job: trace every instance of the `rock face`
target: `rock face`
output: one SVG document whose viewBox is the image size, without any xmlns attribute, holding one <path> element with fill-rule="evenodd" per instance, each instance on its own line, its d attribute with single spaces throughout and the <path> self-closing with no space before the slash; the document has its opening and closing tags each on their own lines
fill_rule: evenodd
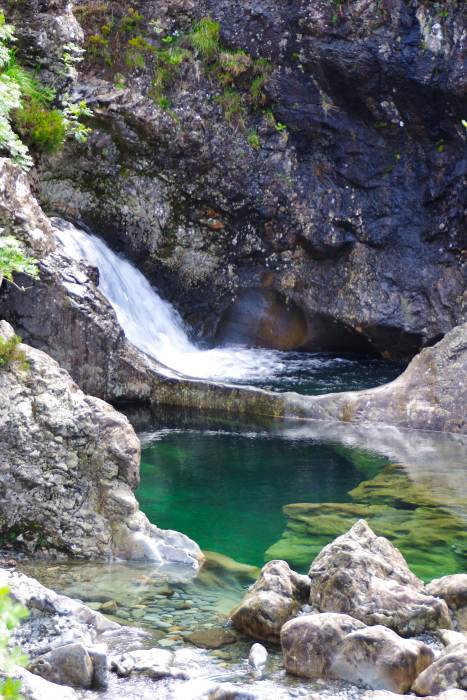
<svg viewBox="0 0 467 700">
<path fill-rule="evenodd" d="M 2 469 L 0 473 L 0 529 L 3 539 L 30 552 L 62 553 L 82 558 L 119 557 L 178 561 L 196 567 L 202 556 L 196 544 L 179 533 L 162 531 L 151 525 L 139 508 L 133 492 L 139 481 L 140 443 L 127 419 L 101 400 L 84 394 L 58 364 L 44 353 L 24 345 L 22 349 L 28 364 L 25 370 L 15 362 L 0 371 L 0 450 Z M 0 321 L 0 332 L 4 338 L 13 334 L 12 327 Z"/>
<path fill-rule="evenodd" d="M 257 0 L 145 1 L 103 2 L 100 12 L 89 12 L 84 3 L 76 3 L 75 14 L 84 29 L 88 52 L 75 93 L 88 101 L 94 111 L 93 134 L 86 145 L 69 144 L 63 155 L 44 158 L 40 170 L 40 196 L 49 208 L 88 223 L 134 257 L 168 297 L 176 300 L 185 316 L 201 333 L 213 337 L 222 326 L 233 299 L 252 290 L 269 290 L 300 307 L 307 320 L 311 347 L 339 347 L 339 334 L 353 337 L 354 345 L 393 357 L 409 355 L 465 319 L 462 298 L 465 290 L 463 197 L 466 169 L 462 155 L 464 139 L 462 99 L 466 87 L 463 67 L 465 6 L 455 0 L 445 0 L 442 18 L 430 1 L 383 0 L 382 4 L 358 2 L 338 4 L 293 0 L 285 4 Z M 251 58 L 237 77 L 224 76 L 240 103 L 230 111 L 223 85 L 213 77 L 208 63 L 190 47 L 177 73 L 159 96 L 152 85 L 158 58 L 149 48 L 137 62 L 119 48 L 138 35 L 157 49 L 163 36 L 188 35 L 196 21 L 208 14 L 221 23 L 221 41 L 228 50 L 242 49 L 270 62 L 264 87 L 250 95 L 255 74 Z M 44 64 L 55 80 L 60 73 L 64 27 L 76 25 L 65 18 L 67 3 L 40 4 L 35 2 L 8 7 L 9 18 L 17 25 L 24 57 L 34 64 Z M 142 17 L 124 39 L 119 32 L 132 6 Z M 112 16 L 109 36 L 100 32 Z"/>
<path fill-rule="evenodd" d="M 363 623 L 347 615 L 324 613 L 315 615 L 305 615 L 292 620 L 284 625 L 281 632 L 281 642 L 286 670 L 292 674 L 312 678 L 335 678 L 349 681 L 358 685 L 364 684 L 376 689 L 385 689 L 398 693 L 404 693 L 409 689 L 417 675 L 433 661 L 433 653 L 426 645 L 419 641 L 402 639 L 393 631 L 381 626 L 366 627 Z"/>
<path fill-rule="evenodd" d="M 427 696 L 436 695 L 448 690 L 457 688 L 463 690 L 467 690 L 467 643 L 463 643 L 450 645 L 443 652 L 439 658 L 418 676 L 413 684 L 412 689 L 417 695 Z"/>
<path fill-rule="evenodd" d="M 423 594 L 423 583 L 410 572 L 404 559 L 398 550 L 385 538 L 377 537 L 364 520 L 359 520 L 349 531 L 325 547 L 312 563 L 309 573 L 311 583 L 309 603 L 322 612 L 332 612 L 349 614 L 369 625 L 384 625 L 403 635 L 414 635 L 430 629 L 451 628 L 452 624 L 446 604 L 439 599 Z"/>
<path fill-rule="evenodd" d="M 298 574 L 291 570 L 286 562 L 278 560 L 269 562 L 263 567 L 260 578 L 248 592 L 231 616 L 234 627 L 256 639 L 272 642 L 278 642 L 282 625 L 294 616 L 306 600 L 309 594 L 309 583 L 306 577 Z"/>
<path fill-rule="evenodd" d="M 300 399 L 291 398 L 291 405 L 297 413 L 301 404 L 304 416 L 326 420 L 338 420 L 348 423 L 383 423 L 413 429 L 420 429 L 463 433 L 467 432 L 467 419 L 465 409 L 467 402 L 467 327 L 467 322 L 453 329 L 440 342 L 416 356 L 399 378 L 390 383 L 375 389 Z"/>
</svg>

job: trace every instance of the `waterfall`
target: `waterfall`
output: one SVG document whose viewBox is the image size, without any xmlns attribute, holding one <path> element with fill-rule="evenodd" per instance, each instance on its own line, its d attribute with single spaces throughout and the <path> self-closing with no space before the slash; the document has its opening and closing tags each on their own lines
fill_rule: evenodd
<svg viewBox="0 0 467 700">
<path fill-rule="evenodd" d="M 281 373 L 284 369 L 284 354 L 278 351 L 236 346 L 208 349 L 201 349 L 190 340 L 182 319 L 176 309 L 169 303 L 161 298 L 145 277 L 130 261 L 112 251 L 103 240 L 78 228 L 69 222 L 55 218 L 53 222 L 57 236 L 66 253 L 74 259 L 81 259 L 99 269 L 99 287 L 114 309 L 127 338 L 138 348 L 164 365 L 189 377 L 221 380 L 244 381 L 266 380 Z"/>
</svg>

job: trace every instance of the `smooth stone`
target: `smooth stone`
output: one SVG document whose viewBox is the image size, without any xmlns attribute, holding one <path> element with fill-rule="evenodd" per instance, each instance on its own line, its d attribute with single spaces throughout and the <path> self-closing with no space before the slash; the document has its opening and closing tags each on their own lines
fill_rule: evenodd
<svg viewBox="0 0 467 700">
<path fill-rule="evenodd" d="M 23 668 L 15 667 L 13 671 L 15 678 L 21 679 L 21 695 L 26 700 L 78 700 L 78 696 L 73 689 L 62 685 L 58 685 L 30 672 Z"/>
<path fill-rule="evenodd" d="M 89 689 L 92 687 L 93 679 L 93 666 L 91 658 L 85 647 L 81 644 L 75 643 L 59 647 L 36 659 L 30 664 L 28 670 L 42 677 L 51 682 L 68 686 Z"/>
<path fill-rule="evenodd" d="M 268 653 L 265 647 L 262 644 L 256 643 L 252 645 L 249 653 L 248 662 L 253 668 L 258 669 L 262 667 L 266 664 L 268 657 Z"/>
<path fill-rule="evenodd" d="M 214 628 L 212 629 L 202 629 L 194 632 L 185 637 L 186 640 L 198 647 L 209 649 L 217 649 L 223 646 L 237 642 L 237 637 L 233 632 L 223 628 Z"/>
</svg>

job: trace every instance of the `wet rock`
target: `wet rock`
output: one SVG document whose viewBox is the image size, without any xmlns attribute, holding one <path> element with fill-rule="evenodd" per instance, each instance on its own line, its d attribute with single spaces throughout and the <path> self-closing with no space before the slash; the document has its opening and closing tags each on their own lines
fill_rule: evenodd
<svg viewBox="0 0 467 700">
<path fill-rule="evenodd" d="M 425 669 L 433 661 L 433 653 L 426 645 L 419 641 L 402 639 L 393 631 L 381 626 L 367 627 L 350 616 L 331 613 L 301 616 L 285 624 L 281 632 L 281 642 L 286 670 L 292 674 L 310 678 L 331 678 L 345 680 L 358 685 L 369 685 L 374 688 L 383 688 L 402 694 L 408 690 L 421 669 Z"/>
<path fill-rule="evenodd" d="M 237 642 L 237 635 L 224 628 L 212 629 L 204 629 L 198 630 L 190 634 L 186 638 L 187 640 L 196 646 L 208 649 L 215 649 Z"/>
<path fill-rule="evenodd" d="M 147 650 L 137 650 L 125 653 L 117 657 L 112 658 L 110 664 L 110 670 L 114 672 L 121 677 L 128 677 L 132 675 L 142 675 L 154 680 L 158 680 L 164 678 L 170 678 L 182 680 L 186 680 L 190 677 L 186 670 L 176 667 L 176 656 L 173 652 L 163 649 L 149 649 Z"/>
<path fill-rule="evenodd" d="M 236 685 L 228 683 L 224 683 L 217 686 L 210 691 L 207 697 L 207 700 L 258 700 L 258 695 L 246 688 Z"/>
<path fill-rule="evenodd" d="M 259 669 L 265 665 L 267 661 L 268 657 L 268 653 L 265 647 L 258 643 L 254 643 L 251 648 L 248 659 L 249 664 L 255 669 Z"/>
<path fill-rule="evenodd" d="M 272 642 L 278 642 L 282 625 L 294 616 L 306 600 L 309 593 L 309 583 L 307 578 L 292 571 L 285 561 L 276 560 L 270 562 L 263 567 L 260 577 L 231 615 L 231 619 L 234 627 L 254 638 Z"/>
<path fill-rule="evenodd" d="M 400 700 L 400 694 L 389 692 L 391 691 L 378 690 L 374 691 L 368 691 L 362 695 L 363 700 Z M 428 696 L 428 700 L 452 700 L 467 700 L 467 692 L 457 689 L 451 689 L 434 696 Z"/>
<path fill-rule="evenodd" d="M 53 683 L 74 687 L 88 689 L 92 687 L 93 677 L 93 665 L 90 657 L 85 647 L 80 644 L 71 644 L 57 648 L 45 655 L 38 658 L 29 666 L 29 670 L 33 673 L 40 676 Z"/>
<path fill-rule="evenodd" d="M 28 363 L 27 371 L 14 363 L 0 373 L 0 456 L 3 467 L 0 476 L 0 532 L 3 536 L 19 531 L 22 536 L 13 541 L 15 546 L 33 552 L 64 553 L 81 558 L 112 557 L 165 560 L 184 564 L 196 570 L 202 555 L 197 545 L 180 533 L 161 530 L 151 524 L 139 509 L 133 491 L 139 483 L 140 444 L 128 420 L 108 404 L 81 391 L 65 370 L 47 355 L 23 344 L 21 348 Z M 3 320 L 0 324 L 0 334 L 6 338 L 13 336 L 13 329 Z"/>
<path fill-rule="evenodd" d="M 467 643 L 456 643 L 446 648 L 433 664 L 432 664 L 418 676 L 412 686 L 412 690 L 418 695 L 427 696 L 437 695 L 450 689 L 456 689 L 467 690 Z"/>
<path fill-rule="evenodd" d="M 452 616 L 456 622 L 460 630 L 467 631 L 467 574 L 454 574 L 456 575 L 446 576 L 432 581 L 425 587 L 428 594 L 444 599 L 451 611 Z"/>
<path fill-rule="evenodd" d="M 312 563 L 309 573 L 311 585 L 310 592 L 310 604 L 322 612 L 329 611 L 348 614 L 368 624 L 382 624 L 403 635 L 417 634 L 426 630 L 452 626 L 447 607 L 443 601 L 423 593 L 423 584 L 409 569 L 400 552 L 385 538 L 377 537 L 364 520 L 359 520 L 349 531 L 325 547 Z"/>
</svg>

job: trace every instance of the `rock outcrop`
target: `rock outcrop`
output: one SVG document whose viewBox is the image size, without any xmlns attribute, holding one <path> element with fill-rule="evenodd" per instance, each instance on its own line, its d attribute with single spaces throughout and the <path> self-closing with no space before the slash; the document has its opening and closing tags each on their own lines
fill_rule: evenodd
<svg viewBox="0 0 467 700">
<path fill-rule="evenodd" d="M 418 640 L 404 640 L 391 630 L 379 625 L 368 627 L 351 616 L 331 613 L 323 613 L 312 615 L 305 615 L 292 620 L 284 625 L 281 632 L 281 642 L 286 670 L 292 674 L 310 678 L 333 678 L 349 681 L 358 685 L 368 685 L 376 689 L 385 689 L 398 693 L 403 693 L 409 690 L 415 678 L 433 662 L 433 653 L 428 646 Z"/>
<path fill-rule="evenodd" d="M 0 529 L 3 541 L 30 552 L 64 554 L 82 558 L 104 558 L 113 557 L 177 561 L 196 568 L 202 556 L 196 544 L 179 533 L 161 530 L 150 524 L 139 508 L 133 492 L 139 481 L 140 444 L 127 419 L 101 400 L 84 394 L 58 364 L 43 352 L 21 345 L 26 367 L 15 361 L 0 370 L 0 451 L 2 468 L 0 474 Z M 13 336 L 13 329 L 4 322 L 0 322 L 1 337 Z"/>
<path fill-rule="evenodd" d="M 40 169 L 39 196 L 53 210 L 86 223 L 105 234 L 116 248 L 124 248 L 176 304 L 201 335 L 214 337 L 232 317 L 236 300 L 253 291 L 275 293 L 283 305 L 293 304 L 306 317 L 307 333 L 296 336 L 310 348 L 342 348 L 342 344 L 392 357 L 409 356 L 465 319 L 465 239 L 463 191 L 466 171 L 462 155 L 465 138 L 461 105 L 465 87 L 463 66 L 465 7 L 456 0 L 445 0 L 442 17 L 430 1 L 385 0 L 381 3 L 306 3 L 298 0 L 282 5 L 266 0 L 258 7 L 256 0 L 184 2 L 105 2 L 97 14 L 78 2 L 74 12 L 84 28 L 88 53 L 75 88 L 75 97 L 85 97 L 94 111 L 93 134 L 86 145 L 69 144 L 62 155 L 43 158 Z M 221 41 L 227 51 L 244 50 L 249 54 L 236 74 L 213 78 L 212 66 L 185 39 L 182 63 L 160 93 L 153 82 L 163 37 L 188 36 L 196 21 L 208 14 L 221 23 Z M 66 4 L 59 7 L 14 5 L 9 14 L 35 63 L 46 60 L 47 71 L 59 74 L 62 33 L 52 31 Z M 120 48 L 136 36 L 150 44 L 136 56 Z M 268 61 L 263 85 L 253 87 L 257 59 Z M 131 7 L 142 16 L 133 26 L 126 19 Z M 51 27 L 45 47 L 36 28 Z"/>
<path fill-rule="evenodd" d="M 281 626 L 297 614 L 309 595 L 309 582 L 307 578 L 291 570 L 286 561 L 270 561 L 263 567 L 260 578 L 251 588 L 231 615 L 232 625 L 255 639 L 276 643 L 279 641 Z"/>
<path fill-rule="evenodd" d="M 406 428 L 465 433 L 467 429 L 467 418 L 465 410 L 467 403 L 467 322 L 453 329 L 437 344 L 424 350 L 414 358 L 399 378 L 388 384 L 374 389 L 299 399 L 291 397 L 290 402 L 295 413 L 299 413 L 299 406 L 303 405 L 303 416 L 325 420 L 338 420 L 348 423 L 380 423 Z"/>
<path fill-rule="evenodd" d="M 386 538 L 377 537 L 364 520 L 359 520 L 349 531 L 325 547 L 312 563 L 309 573 L 311 583 L 310 594 L 310 604 L 322 612 L 346 613 L 369 625 L 384 625 L 405 636 L 414 635 L 430 629 L 451 628 L 452 624 L 446 604 L 441 600 L 423 593 L 423 584 L 409 569 L 402 555 Z"/>
</svg>

